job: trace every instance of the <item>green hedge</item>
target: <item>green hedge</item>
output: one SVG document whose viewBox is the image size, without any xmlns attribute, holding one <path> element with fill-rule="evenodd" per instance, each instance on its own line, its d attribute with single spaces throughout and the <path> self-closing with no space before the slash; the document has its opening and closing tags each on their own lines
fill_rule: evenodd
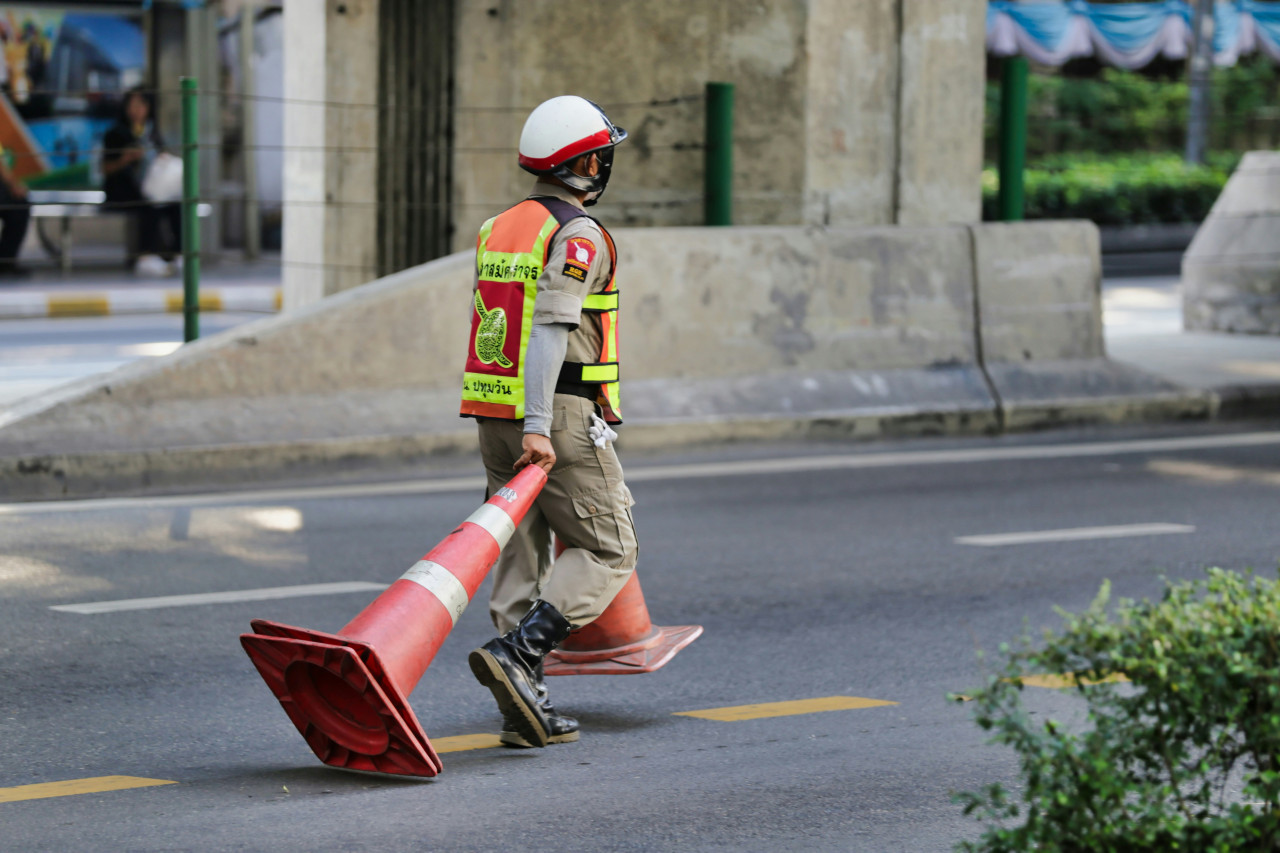
<svg viewBox="0 0 1280 853">
<path fill-rule="evenodd" d="M 1083 218 L 1107 226 L 1164 223 L 1200 222 L 1207 214 L 1240 158 L 1237 154 L 1213 155 L 1205 166 L 1188 166 L 1177 154 L 1148 154 L 1106 158 L 1095 155 L 1061 155 L 1045 159 L 1025 172 L 1025 216 L 1029 219 L 1058 218 Z M 998 180 L 995 168 L 985 168 L 983 175 L 983 219 L 998 219 Z"/>
<path fill-rule="evenodd" d="M 1028 83 L 1028 162 L 1034 162 L 1053 154 L 1067 152 L 1120 153 L 1150 151 L 1179 152 L 1184 147 L 1189 106 L 1189 88 L 1185 80 L 1164 80 L 1118 69 L 1104 69 L 1094 78 L 1073 78 L 1051 73 L 1031 73 Z M 1211 88 L 1210 149 L 1222 151 L 1277 147 L 1280 143 L 1280 69 L 1263 56 L 1245 58 L 1235 67 L 1214 69 Z M 985 150 L 988 162 L 998 159 L 999 80 L 988 82 L 986 103 Z"/>
<path fill-rule="evenodd" d="M 1047 634 L 1042 645 L 1009 652 L 1007 665 L 973 695 L 976 723 L 1017 756 L 1021 782 L 1012 790 L 998 783 L 955 797 L 986 828 L 979 840 L 958 845 L 962 850 L 989 853 L 1104 851 L 1132 853 L 1270 851 L 1280 850 L 1280 586 L 1276 581 L 1212 568 L 1203 581 L 1170 583 L 1161 602 L 1120 601 L 1111 609 L 1106 585 L 1090 610 L 1078 615 L 1066 614 L 1062 631 Z M 1032 715 L 1022 701 L 1025 680 L 1037 672 L 1063 676 L 1078 700 L 1068 722 Z"/>
</svg>

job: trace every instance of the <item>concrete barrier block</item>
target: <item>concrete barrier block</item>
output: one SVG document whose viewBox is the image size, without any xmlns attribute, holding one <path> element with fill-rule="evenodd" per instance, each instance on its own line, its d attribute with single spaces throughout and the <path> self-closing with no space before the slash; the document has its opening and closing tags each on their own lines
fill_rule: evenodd
<svg viewBox="0 0 1280 853">
<path fill-rule="evenodd" d="M 681 444 L 748 438 L 822 436 L 864 437 L 913 434 L 974 433 L 993 431 L 998 426 L 993 399 L 980 371 L 972 365 L 924 369 L 896 369 L 865 371 L 800 371 L 721 378 L 657 379 L 634 381 L 626 389 L 626 404 L 636 412 L 621 429 L 628 447 L 645 446 L 655 436 L 666 442 L 677 435 Z"/>
<path fill-rule="evenodd" d="M 972 226 L 982 349 L 985 369 L 998 399 L 1005 429 L 1019 430 L 1077 423 L 1100 423 L 1136 420 L 1205 418 L 1213 414 L 1213 395 L 1182 389 L 1170 383 L 1105 358 L 1100 305 L 1100 242 L 1098 229 L 1090 222 L 1055 222 L 995 223 Z"/>
<path fill-rule="evenodd" d="M 1207 391 L 1183 388 L 1134 368 L 1102 358 L 994 364 L 988 365 L 988 374 L 1000 397 L 1004 429 L 1023 430 L 1082 424 L 1146 421 L 1200 420 L 1213 416 L 1216 404 L 1213 395 Z"/>
<path fill-rule="evenodd" d="M 802 370 L 874 370 L 976 363 L 969 241 L 963 227 L 919 228 L 873 227 L 860 229 L 768 228 L 628 230 L 619 234 L 620 267 L 619 282 L 624 308 L 620 328 L 627 379 L 736 376 Z"/>
<path fill-rule="evenodd" d="M 985 223 L 972 228 L 983 359 L 986 364 L 1103 357 L 1104 353 L 1100 295 L 1101 269 L 1098 228 L 1088 221 L 1048 221 L 1016 223 Z"/>
<path fill-rule="evenodd" d="M 1183 259 L 1184 327 L 1190 330 L 1280 335 L 1280 152 L 1249 152 L 1242 160 L 1194 238 Z"/>
</svg>

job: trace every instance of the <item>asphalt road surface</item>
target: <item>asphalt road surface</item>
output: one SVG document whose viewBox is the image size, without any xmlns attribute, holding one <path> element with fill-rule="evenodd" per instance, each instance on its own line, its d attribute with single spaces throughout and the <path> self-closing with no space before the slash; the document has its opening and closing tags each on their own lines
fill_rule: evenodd
<svg viewBox="0 0 1280 853">
<path fill-rule="evenodd" d="M 582 742 L 527 751 L 492 747 L 500 723 L 490 696 L 470 676 L 465 654 L 491 636 L 481 590 L 409 700 L 446 764 L 435 780 L 417 780 L 331 769 L 317 761 L 244 655 L 237 640 L 253 617 L 335 632 L 372 599 L 377 588 L 215 604 L 207 594 L 338 583 L 389 584 L 454 528 L 482 499 L 476 475 L 282 492 L 0 507 L 0 850 L 547 850 L 942 851 L 978 829 L 950 800 L 952 792 L 1015 777 L 1012 755 L 986 743 L 967 706 L 946 698 L 981 682 L 985 671 L 976 653 L 1058 622 L 1053 607 L 1084 608 L 1108 578 L 1119 596 L 1157 596 L 1162 576 L 1193 578 L 1210 565 L 1274 572 L 1280 559 L 1280 431 L 1271 426 L 1039 435 L 1014 439 L 751 447 L 666 458 L 626 456 L 642 545 L 640 573 L 651 613 L 658 624 L 702 624 L 706 634 L 656 674 L 552 679 L 553 698 L 582 721 Z M 1036 713 L 1071 714 L 1074 698 L 1056 691 L 1027 689 Z M 737 722 L 685 716 L 684 712 L 779 702 Z M 50 608 L 166 596 L 195 598 L 107 605 L 104 613 Z M 870 706 L 818 711 L 806 700 L 847 697 L 834 705 Z"/>
</svg>

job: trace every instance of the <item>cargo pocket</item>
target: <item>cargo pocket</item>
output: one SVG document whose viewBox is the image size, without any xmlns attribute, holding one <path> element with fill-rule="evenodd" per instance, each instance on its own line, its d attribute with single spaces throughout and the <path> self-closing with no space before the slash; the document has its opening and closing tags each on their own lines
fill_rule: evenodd
<svg viewBox="0 0 1280 853">
<path fill-rule="evenodd" d="M 628 488 L 623 483 L 612 487 L 592 492 L 573 498 L 574 509 L 579 522 L 581 541 L 577 546 L 592 551 L 600 561 L 612 568 L 629 568 L 634 566 L 637 549 L 636 537 L 629 509 L 635 503 Z"/>
<path fill-rule="evenodd" d="M 594 448 L 579 421 L 578 413 L 566 405 L 556 404 L 553 408 L 550 440 L 557 458 L 555 470 L 563 470 L 572 468 L 580 464 Z"/>
</svg>

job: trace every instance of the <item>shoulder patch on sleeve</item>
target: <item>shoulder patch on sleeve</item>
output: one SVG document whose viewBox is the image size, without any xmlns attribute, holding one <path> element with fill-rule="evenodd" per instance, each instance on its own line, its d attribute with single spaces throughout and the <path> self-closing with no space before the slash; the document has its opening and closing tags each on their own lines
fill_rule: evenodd
<svg viewBox="0 0 1280 853">
<path fill-rule="evenodd" d="M 566 262 L 562 273 L 579 281 L 585 281 L 588 270 L 597 252 L 597 248 L 591 239 L 583 237 L 574 237 L 566 241 Z"/>
</svg>

